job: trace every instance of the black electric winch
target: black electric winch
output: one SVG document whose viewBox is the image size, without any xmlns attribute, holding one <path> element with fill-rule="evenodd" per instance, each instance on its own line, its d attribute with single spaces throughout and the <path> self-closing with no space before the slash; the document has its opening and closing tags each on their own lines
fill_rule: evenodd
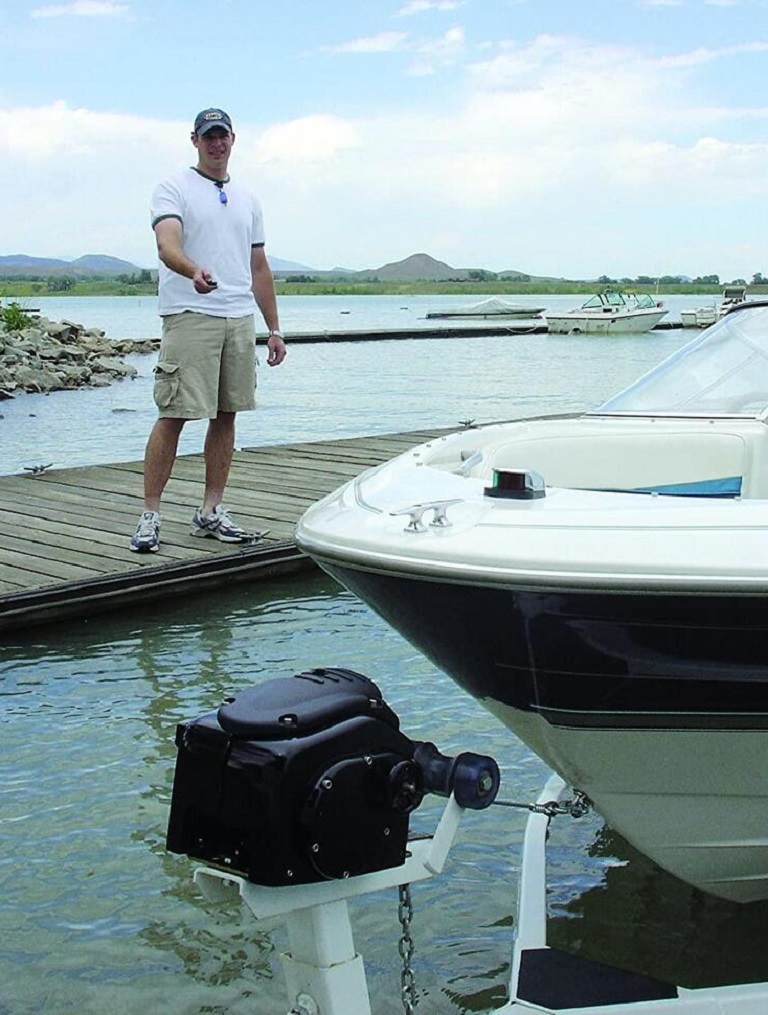
<svg viewBox="0 0 768 1015">
<path fill-rule="evenodd" d="M 467 753 L 448 759 L 431 743 L 412 741 L 400 731 L 400 722 L 374 682 L 358 672 L 341 668 L 318 668 L 244 689 L 215 711 L 176 727 L 177 758 L 166 847 L 237 873 L 256 884 L 278 886 L 354 876 L 401 865 L 407 856 L 409 816 L 427 793 L 454 797 L 460 806 L 480 810 L 494 802 L 501 778 L 493 758 Z"/>
</svg>

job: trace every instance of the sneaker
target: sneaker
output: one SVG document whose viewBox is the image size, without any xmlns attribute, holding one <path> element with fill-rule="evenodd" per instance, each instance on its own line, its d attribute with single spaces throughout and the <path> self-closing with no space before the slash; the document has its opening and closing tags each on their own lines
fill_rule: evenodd
<svg viewBox="0 0 768 1015">
<path fill-rule="evenodd" d="M 159 537 L 161 522 L 161 516 L 155 511 L 144 511 L 141 516 L 134 535 L 130 544 L 130 550 L 137 552 L 156 552 L 159 548 Z"/>
<path fill-rule="evenodd" d="M 263 535 L 263 533 L 248 533 L 236 523 L 222 505 L 218 505 L 210 516 L 204 516 L 201 508 L 196 511 L 192 521 L 191 534 L 202 537 L 210 536 L 224 542 L 235 543 L 253 541 Z"/>
</svg>

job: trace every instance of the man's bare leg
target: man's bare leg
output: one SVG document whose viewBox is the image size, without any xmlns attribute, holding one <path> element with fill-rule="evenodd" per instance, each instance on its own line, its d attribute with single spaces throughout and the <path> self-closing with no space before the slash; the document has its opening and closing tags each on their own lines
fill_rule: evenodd
<svg viewBox="0 0 768 1015">
<path fill-rule="evenodd" d="M 216 418 L 209 421 L 204 447 L 205 467 L 205 492 L 202 507 L 202 514 L 207 517 L 211 515 L 216 507 L 222 503 L 229 476 L 234 451 L 235 429 L 235 413 L 219 412 Z"/>
<path fill-rule="evenodd" d="M 144 462 L 144 493 L 146 510 L 159 512 L 161 498 L 171 474 L 177 451 L 179 438 L 186 419 L 158 418 L 154 425 L 147 443 Z"/>
</svg>

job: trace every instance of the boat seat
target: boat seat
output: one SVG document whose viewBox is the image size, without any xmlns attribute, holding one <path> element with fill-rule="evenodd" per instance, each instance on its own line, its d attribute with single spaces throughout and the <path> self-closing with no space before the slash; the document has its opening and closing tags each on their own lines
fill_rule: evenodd
<svg viewBox="0 0 768 1015">
<path fill-rule="evenodd" d="M 491 478 L 495 469 L 524 469 L 539 472 L 549 486 L 703 497 L 733 497 L 741 495 L 748 458 L 747 443 L 741 435 L 713 433 L 702 436 L 701 432 L 678 433 L 662 432 L 657 433 L 605 433 L 586 432 L 579 434 L 532 437 L 496 444 L 484 458 L 484 478 Z"/>
</svg>

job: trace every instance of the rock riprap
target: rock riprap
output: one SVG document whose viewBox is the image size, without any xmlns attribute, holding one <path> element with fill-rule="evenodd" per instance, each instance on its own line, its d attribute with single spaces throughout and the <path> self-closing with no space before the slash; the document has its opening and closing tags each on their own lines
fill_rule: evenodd
<svg viewBox="0 0 768 1015">
<path fill-rule="evenodd" d="M 159 347 L 159 339 L 114 341 L 107 339 L 103 331 L 66 321 L 56 322 L 41 317 L 19 330 L 5 330 L 0 322 L 0 398 L 11 398 L 23 392 L 45 393 L 60 390 L 106 386 L 116 380 L 135 377 L 138 371 L 122 358 L 132 353 L 147 353 Z"/>
</svg>

